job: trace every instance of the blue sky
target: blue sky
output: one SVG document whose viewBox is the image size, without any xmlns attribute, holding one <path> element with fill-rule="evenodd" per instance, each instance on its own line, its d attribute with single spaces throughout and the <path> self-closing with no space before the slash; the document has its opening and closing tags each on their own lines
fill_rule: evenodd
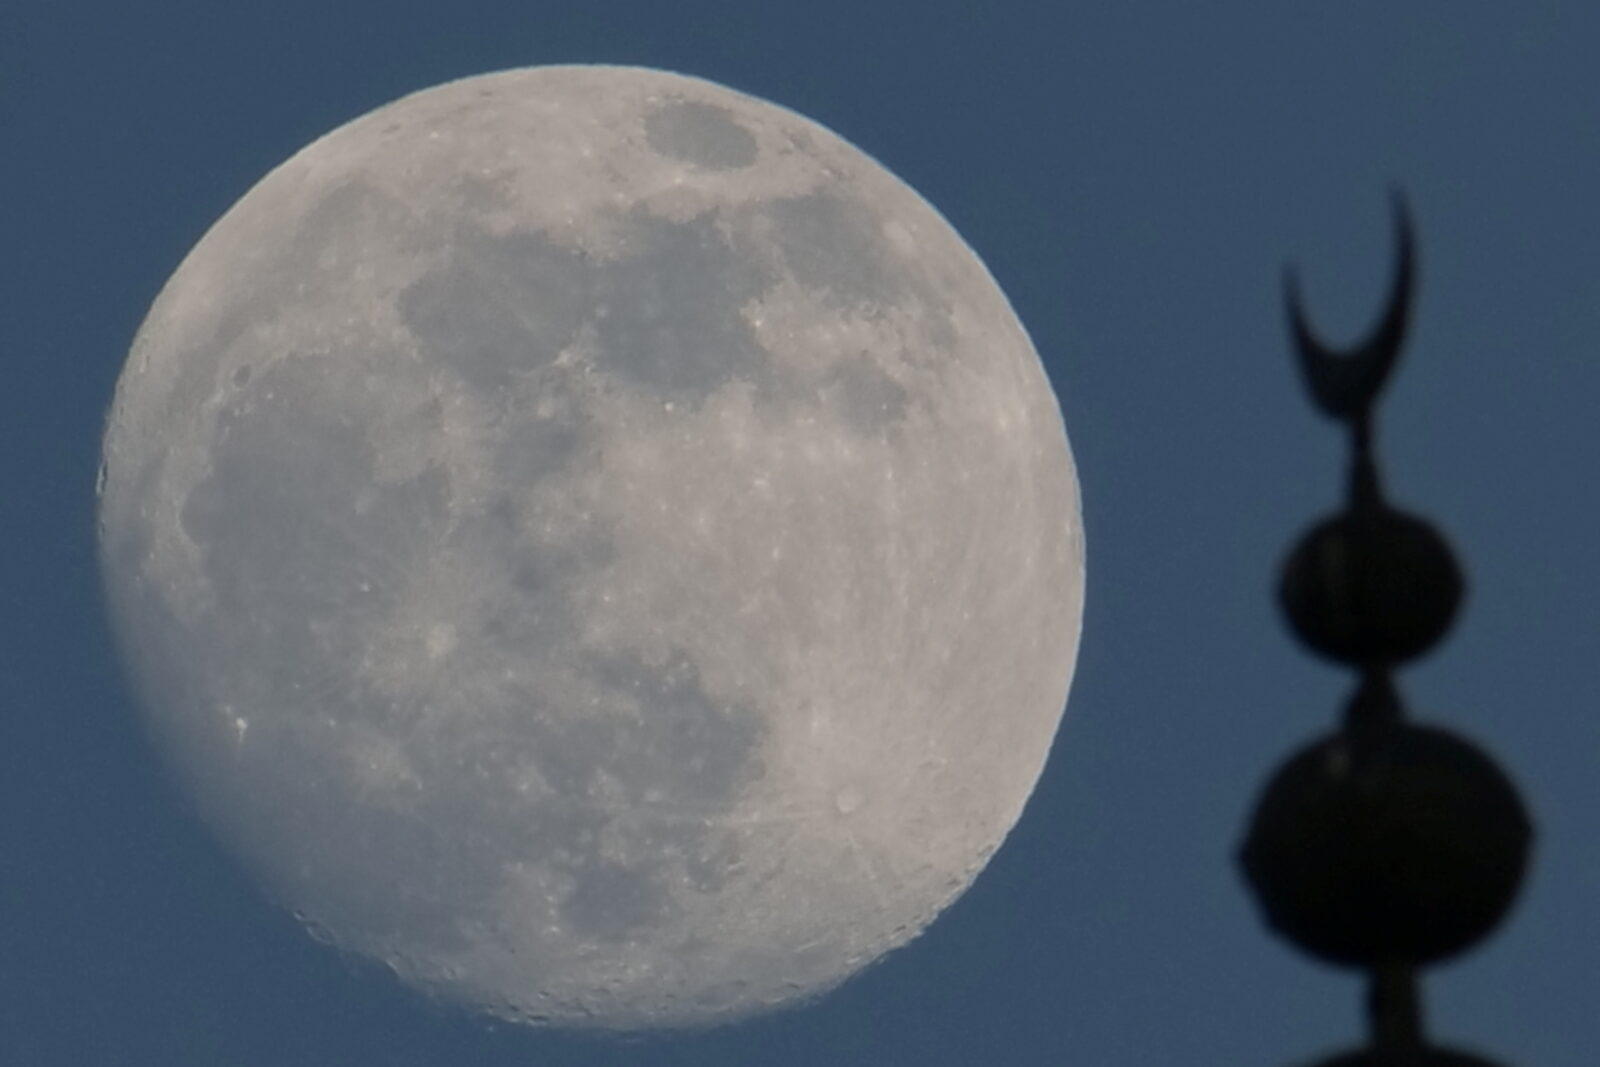
<svg viewBox="0 0 1600 1067">
<path fill-rule="evenodd" d="M 639 1065 L 1293 1064 L 1358 1039 L 1359 983 L 1301 959 L 1264 932 L 1231 860 L 1255 791 L 1280 758 L 1331 723 L 1349 682 L 1290 643 L 1270 600 L 1275 569 L 1294 534 L 1339 496 L 1343 441 L 1304 401 L 1288 357 L 1278 281 L 1285 258 L 1299 261 L 1311 314 L 1335 340 L 1362 332 L 1389 284 L 1388 183 L 1408 188 L 1420 239 L 1420 295 L 1410 349 L 1382 409 L 1379 440 L 1392 496 L 1442 524 L 1469 570 L 1470 594 L 1452 638 L 1401 681 L 1415 712 L 1486 742 L 1520 784 L 1540 828 L 1534 870 L 1514 917 L 1489 944 L 1428 981 L 1433 1033 L 1514 1062 L 1559 1067 L 1592 1061 L 1600 986 L 1599 510 L 1593 489 L 1600 391 L 1599 12 L 1579 3 L 836 3 L 345 1 L 99 3 L 17 0 L 0 9 L 0 351 L 13 375 L 0 424 L 6 497 L 0 733 L 0 1060 L 23 1065 Z M 376 968 L 320 947 L 268 901 L 207 834 L 160 767 L 111 651 L 94 556 L 93 491 L 103 417 L 132 334 L 160 286 L 203 231 L 261 175 L 314 137 L 397 96 L 456 77 L 520 65 L 625 62 L 695 74 L 780 103 L 827 125 L 887 165 L 940 209 L 985 260 L 1033 336 L 1059 394 L 1082 480 L 1089 555 L 1088 608 L 1076 681 L 1053 755 L 1023 820 L 974 887 L 921 938 L 815 1005 L 718 1031 L 619 1042 L 490 1025 L 423 1001 Z"/>
</svg>

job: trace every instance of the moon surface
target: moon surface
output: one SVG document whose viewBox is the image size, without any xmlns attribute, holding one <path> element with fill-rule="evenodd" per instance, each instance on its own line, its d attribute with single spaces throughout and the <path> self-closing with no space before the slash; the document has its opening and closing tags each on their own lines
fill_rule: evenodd
<svg viewBox="0 0 1600 1067">
<path fill-rule="evenodd" d="M 1056 398 L 1025 332 L 979 259 L 925 201 L 860 150 L 791 111 L 704 81 L 640 68 L 532 68 L 469 78 L 405 97 L 333 131 L 273 170 L 209 230 L 160 293 L 134 342 L 108 419 L 100 491 L 100 548 L 112 623 L 158 744 L 214 830 L 313 931 L 435 995 L 518 1021 L 613 1029 L 713 1024 L 815 996 L 916 935 L 968 886 L 1021 814 L 1056 733 L 1077 653 L 1084 568 L 1077 481 Z"/>
</svg>

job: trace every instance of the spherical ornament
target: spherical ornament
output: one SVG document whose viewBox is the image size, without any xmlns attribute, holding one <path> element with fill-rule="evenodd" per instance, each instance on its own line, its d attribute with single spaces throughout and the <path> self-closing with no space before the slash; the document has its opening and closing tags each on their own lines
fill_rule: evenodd
<svg viewBox="0 0 1600 1067">
<path fill-rule="evenodd" d="M 1366 967 L 1385 961 L 1431 962 L 1453 955 L 1478 941 L 1498 923 L 1513 900 L 1523 874 L 1533 831 L 1512 784 L 1488 757 L 1468 742 L 1436 728 L 1402 725 L 1371 739 L 1340 733 L 1320 740 L 1293 756 L 1268 785 L 1258 805 L 1241 854 L 1242 865 L 1269 922 L 1281 934 L 1306 951 L 1334 963 Z"/>
<path fill-rule="evenodd" d="M 1369 505 L 1340 513 L 1318 524 L 1302 537 L 1283 568 L 1279 597 L 1294 631 L 1310 648 L 1334 660 L 1355 665 L 1395 664 L 1418 656 L 1436 644 L 1448 630 L 1462 597 L 1463 581 L 1449 546 L 1427 521 L 1382 505 Z"/>
</svg>

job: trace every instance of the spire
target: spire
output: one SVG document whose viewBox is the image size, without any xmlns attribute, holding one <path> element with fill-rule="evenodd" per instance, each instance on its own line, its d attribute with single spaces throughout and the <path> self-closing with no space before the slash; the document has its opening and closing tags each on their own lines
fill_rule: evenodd
<svg viewBox="0 0 1600 1067">
<path fill-rule="evenodd" d="M 1398 668 L 1430 651 L 1448 634 L 1463 596 L 1464 582 L 1450 546 L 1430 523 L 1385 501 L 1373 439 L 1373 410 L 1399 358 L 1415 292 L 1415 243 L 1406 201 L 1398 189 L 1393 196 L 1398 252 L 1389 305 L 1368 338 L 1343 352 L 1326 346 L 1309 327 L 1292 267 L 1284 275 L 1289 324 L 1305 383 L 1315 406 L 1350 429 L 1351 455 L 1346 506 L 1313 524 L 1293 547 L 1282 569 L 1278 596 L 1291 630 L 1306 648 L 1358 673 L 1338 727 L 1296 752 L 1274 773 L 1261 793 L 1238 858 L 1270 928 L 1309 956 L 1369 974 L 1369 1035 L 1366 1047 L 1322 1060 L 1315 1067 L 1499 1067 L 1492 1061 L 1434 1046 L 1424 1032 L 1419 971 L 1479 944 L 1501 921 L 1514 901 L 1526 867 L 1534 831 L 1513 784 L 1490 757 L 1473 743 L 1445 729 L 1411 723 L 1393 675 Z"/>
</svg>

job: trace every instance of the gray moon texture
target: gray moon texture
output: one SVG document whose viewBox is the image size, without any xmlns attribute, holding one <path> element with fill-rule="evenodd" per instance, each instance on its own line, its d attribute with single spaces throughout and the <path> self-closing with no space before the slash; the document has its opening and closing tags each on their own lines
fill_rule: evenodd
<svg viewBox="0 0 1600 1067">
<path fill-rule="evenodd" d="M 1057 399 L 1027 335 L 981 261 L 931 206 L 872 159 L 824 128 L 780 107 L 698 79 L 630 67 L 569 66 L 508 71 L 452 82 L 383 106 L 316 141 L 267 175 L 203 236 L 158 296 L 131 349 L 107 424 L 99 503 L 102 565 L 113 626 L 156 743 L 217 835 L 321 938 L 379 961 L 429 994 L 517 1021 L 608 1029 L 693 1027 L 812 998 L 915 936 L 968 887 L 1019 817 L 1056 736 L 1077 653 L 1085 569 L 1077 481 Z"/>
</svg>

